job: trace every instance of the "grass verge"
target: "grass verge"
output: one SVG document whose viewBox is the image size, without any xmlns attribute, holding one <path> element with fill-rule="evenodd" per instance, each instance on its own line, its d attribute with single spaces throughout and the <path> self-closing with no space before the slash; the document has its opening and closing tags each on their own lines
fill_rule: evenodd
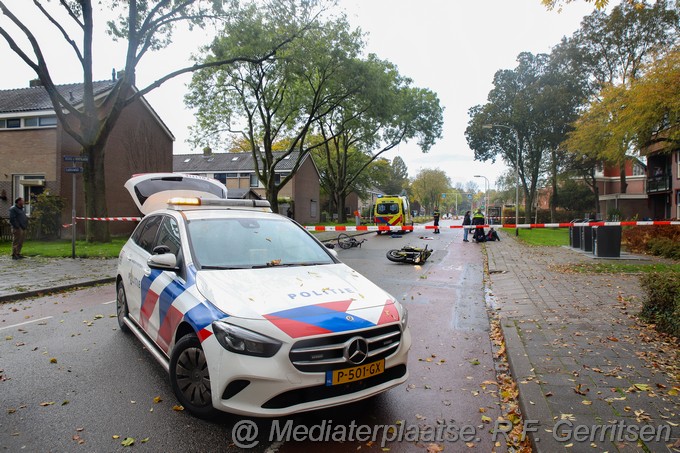
<svg viewBox="0 0 680 453">
<path fill-rule="evenodd" d="M 58 240 L 56 241 L 25 241 L 22 251 L 22 255 L 29 256 L 36 256 L 62 258 L 70 258 L 72 255 L 72 244 L 70 240 Z M 127 238 L 113 238 L 110 243 L 89 243 L 85 241 L 76 241 L 75 253 L 77 258 L 114 258 L 118 257 L 120 250 L 127 240 Z M 0 254 L 11 255 L 11 242 L 3 240 L 0 244 Z"/>
<path fill-rule="evenodd" d="M 663 272 L 680 273 L 680 264 L 652 263 L 579 263 L 581 264 L 558 265 L 557 266 L 561 272 L 572 273 L 618 274 L 644 274 L 652 272 Z"/>
<path fill-rule="evenodd" d="M 565 228 L 539 228 L 527 229 L 519 228 L 519 239 L 526 244 L 536 246 L 558 246 L 569 245 L 569 229 Z M 515 228 L 502 228 L 508 235 L 515 236 Z"/>
</svg>

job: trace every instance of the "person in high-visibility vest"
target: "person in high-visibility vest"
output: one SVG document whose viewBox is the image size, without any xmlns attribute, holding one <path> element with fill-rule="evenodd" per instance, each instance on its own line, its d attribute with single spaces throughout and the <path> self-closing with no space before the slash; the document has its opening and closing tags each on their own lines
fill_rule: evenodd
<svg viewBox="0 0 680 453">
<path fill-rule="evenodd" d="M 434 210 L 433 213 L 433 217 L 435 229 L 434 234 L 438 234 L 440 233 L 439 228 L 440 212 L 437 206 Z"/>
<path fill-rule="evenodd" d="M 484 216 L 479 207 L 475 212 L 472 219 L 472 225 L 484 225 Z M 485 233 L 483 228 L 475 228 L 473 235 L 473 239 L 477 242 L 485 242 Z"/>
</svg>

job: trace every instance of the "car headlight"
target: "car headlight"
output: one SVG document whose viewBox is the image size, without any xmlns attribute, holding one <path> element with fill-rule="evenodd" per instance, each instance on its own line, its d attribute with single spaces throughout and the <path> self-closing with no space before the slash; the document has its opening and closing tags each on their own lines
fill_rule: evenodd
<svg viewBox="0 0 680 453">
<path fill-rule="evenodd" d="M 276 354 L 282 345 L 280 341 L 234 325 L 221 321 L 216 321 L 212 323 L 213 331 L 219 343 L 226 349 L 232 352 L 242 354 L 263 357 L 270 357 Z"/>
<path fill-rule="evenodd" d="M 406 307 L 402 305 L 402 313 L 401 322 L 402 330 L 406 329 L 406 328 L 408 324 L 408 311 Z"/>
</svg>

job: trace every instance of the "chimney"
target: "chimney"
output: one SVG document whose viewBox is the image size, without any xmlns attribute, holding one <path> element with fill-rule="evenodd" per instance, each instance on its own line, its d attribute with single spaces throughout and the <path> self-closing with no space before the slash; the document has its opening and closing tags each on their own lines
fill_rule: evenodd
<svg viewBox="0 0 680 453">
<path fill-rule="evenodd" d="M 29 81 L 29 87 L 38 87 L 43 86 L 43 85 L 40 79 L 33 79 Z"/>
<path fill-rule="evenodd" d="M 203 156 L 206 157 L 211 156 L 212 154 L 212 149 L 209 147 L 211 146 L 207 146 L 203 148 Z"/>
<path fill-rule="evenodd" d="M 117 71 L 116 75 L 116 79 L 120 79 L 124 77 L 125 75 L 125 70 L 119 70 L 121 71 Z"/>
</svg>

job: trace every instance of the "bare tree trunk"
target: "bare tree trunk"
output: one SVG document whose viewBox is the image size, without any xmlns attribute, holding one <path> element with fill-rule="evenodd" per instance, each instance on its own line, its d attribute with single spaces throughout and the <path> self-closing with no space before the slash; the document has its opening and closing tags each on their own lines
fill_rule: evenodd
<svg viewBox="0 0 680 453">
<path fill-rule="evenodd" d="M 556 212 L 556 208 L 558 201 L 557 166 L 557 155 L 556 150 L 552 149 L 551 152 L 551 156 L 552 160 L 551 164 L 552 182 L 552 194 L 550 198 L 550 221 L 555 223 Z"/>
<path fill-rule="evenodd" d="M 347 221 L 347 217 L 345 211 L 345 201 L 346 197 L 345 197 L 344 193 L 339 193 L 338 196 L 337 205 L 338 223 L 344 223 Z"/>
<path fill-rule="evenodd" d="M 103 144 L 101 143 L 83 148 L 82 153 L 89 158 L 86 167 L 87 171 L 84 172 L 86 217 L 108 217 L 107 205 L 106 201 L 105 174 L 104 163 L 105 157 Z M 111 241 L 108 223 L 104 221 L 87 221 L 87 242 L 109 242 Z"/>
</svg>

